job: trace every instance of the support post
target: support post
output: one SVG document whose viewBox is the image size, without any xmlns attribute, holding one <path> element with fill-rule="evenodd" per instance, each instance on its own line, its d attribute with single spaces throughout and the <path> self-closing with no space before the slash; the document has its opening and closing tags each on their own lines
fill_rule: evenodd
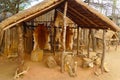
<svg viewBox="0 0 120 80">
<path fill-rule="evenodd" d="M 62 72 L 64 72 L 64 58 L 65 50 L 65 46 L 66 34 L 66 18 L 67 8 L 68 2 L 66 0 L 64 8 L 64 14 L 63 19 L 64 23 L 63 30 L 63 44 L 62 42 L 63 46 L 63 49 L 62 58 L 61 71 Z"/>
<path fill-rule="evenodd" d="M 54 30 L 55 32 L 54 27 L 54 22 L 51 22 L 51 48 L 52 46 L 51 50 L 54 55 L 55 55 L 55 43 L 54 36 L 55 36 L 54 33 L 55 33 Z"/>
<path fill-rule="evenodd" d="M 80 45 L 79 40 L 79 27 L 77 27 L 77 56 L 79 52 L 79 43 Z"/>
<path fill-rule="evenodd" d="M 3 40 L 5 32 L 6 31 L 1 31 L 0 29 L 0 47 L 2 48 Z M 2 49 L 0 50 L 4 51 Z"/>
<path fill-rule="evenodd" d="M 56 45 L 55 38 L 56 33 L 55 35 L 55 28 L 56 30 L 55 26 L 54 24 L 54 26 L 53 29 L 54 27 L 52 34 L 53 32 L 53 52 L 55 56 Z M 57 16 L 57 10 L 55 8 L 54 17 L 53 23 L 55 24 L 55 23 Z"/>
<path fill-rule="evenodd" d="M 94 30 L 92 28 L 91 32 L 91 36 L 92 42 L 92 47 L 93 51 L 96 51 L 95 44 L 95 39 L 94 34 Z"/>
<path fill-rule="evenodd" d="M 18 39 L 19 37 L 18 42 L 19 40 L 18 47 L 18 68 L 19 72 L 22 72 L 23 71 L 24 61 L 24 55 L 25 57 L 24 50 L 24 45 L 23 40 L 24 42 L 23 37 L 23 35 L 22 24 L 18 24 L 17 27 L 18 25 Z"/>
<path fill-rule="evenodd" d="M 90 57 L 90 53 L 88 52 L 90 52 L 89 47 L 90 49 L 90 41 L 91 29 L 89 29 L 88 40 L 88 47 L 87 47 L 88 59 Z"/>
<path fill-rule="evenodd" d="M 55 27 L 52 28 L 54 28 L 53 31 L 54 29 L 53 36 L 53 52 L 55 56 L 55 51 L 56 47 L 55 42 Z"/>
<path fill-rule="evenodd" d="M 103 74 L 104 70 L 104 66 L 105 54 L 105 30 L 103 30 L 103 51 L 101 61 L 101 71 Z"/>
</svg>

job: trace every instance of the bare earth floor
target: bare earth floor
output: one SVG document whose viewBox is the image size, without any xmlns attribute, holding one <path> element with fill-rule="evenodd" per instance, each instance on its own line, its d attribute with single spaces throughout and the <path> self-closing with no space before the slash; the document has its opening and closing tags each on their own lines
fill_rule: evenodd
<svg viewBox="0 0 120 80">
<path fill-rule="evenodd" d="M 113 47 L 112 49 L 111 47 L 111 49 L 108 54 L 108 51 L 106 54 L 105 60 L 108 65 L 108 67 L 110 70 L 110 72 L 108 73 L 104 73 L 99 76 L 94 75 L 94 71 L 96 70 L 95 68 L 87 69 L 83 69 L 78 66 L 77 73 L 77 77 L 70 77 L 67 72 L 61 73 L 60 71 L 60 67 L 58 66 L 52 69 L 47 68 L 43 63 L 37 62 L 27 61 L 27 64 L 30 68 L 28 72 L 24 75 L 25 76 L 17 80 L 120 80 L 120 62 L 119 64 L 120 60 L 120 45 L 117 50 L 116 52 Z M 13 80 L 13 76 L 15 72 L 17 65 L 16 61 L 15 61 L 11 59 L 12 60 L 7 60 L 5 59 L 4 61 L 4 58 L 0 57 L 0 80 Z"/>
</svg>

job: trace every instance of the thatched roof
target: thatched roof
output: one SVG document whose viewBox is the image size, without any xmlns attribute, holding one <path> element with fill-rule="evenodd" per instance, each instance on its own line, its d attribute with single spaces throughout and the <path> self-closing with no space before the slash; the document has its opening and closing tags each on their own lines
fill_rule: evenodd
<svg viewBox="0 0 120 80">
<path fill-rule="evenodd" d="M 79 26 L 83 28 L 91 28 L 102 29 L 106 29 L 110 28 L 112 30 L 116 31 L 120 31 L 120 28 L 113 22 L 111 20 L 100 13 L 93 9 L 85 3 L 79 0 L 68 0 L 68 5 L 67 16 L 72 20 Z M 0 27 L 3 31 L 4 30 L 13 26 L 24 21 L 25 21 L 35 18 L 40 15 L 45 13 L 53 9 L 56 9 L 62 12 L 63 14 L 64 8 L 64 2 L 67 0 L 44 0 L 44 1 L 32 7 L 17 14 L 16 14 L 13 16 L 7 19 L 0 23 Z"/>
</svg>

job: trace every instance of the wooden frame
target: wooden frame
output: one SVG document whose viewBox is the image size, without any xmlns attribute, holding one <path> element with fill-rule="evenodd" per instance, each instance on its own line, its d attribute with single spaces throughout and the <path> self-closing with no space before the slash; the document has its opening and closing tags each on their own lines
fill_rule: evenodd
<svg viewBox="0 0 120 80">
<path fill-rule="evenodd" d="M 104 47 L 106 47 L 105 42 L 105 30 L 103 28 L 103 51 L 101 61 L 101 70 L 103 74 L 104 70 L 104 64 L 105 56 L 105 52 L 106 48 Z"/>
<path fill-rule="evenodd" d="M 63 49 L 62 58 L 61 71 L 64 72 L 64 59 L 65 49 L 66 51 L 65 46 L 66 34 L 66 18 L 67 10 L 68 2 L 66 0 L 64 8 L 64 14 L 63 19 L 64 23 L 63 32 Z"/>
</svg>

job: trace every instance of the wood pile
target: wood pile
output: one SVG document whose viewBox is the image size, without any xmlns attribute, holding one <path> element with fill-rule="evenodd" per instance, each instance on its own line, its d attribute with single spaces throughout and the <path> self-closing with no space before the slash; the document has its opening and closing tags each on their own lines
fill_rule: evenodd
<svg viewBox="0 0 120 80">
<path fill-rule="evenodd" d="M 64 58 L 64 67 L 65 71 L 67 71 L 71 77 L 73 77 L 77 76 L 77 72 L 76 74 L 77 70 L 77 63 L 78 65 L 77 61 L 74 60 L 73 55 L 66 55 Z"/>
<path fill-rule="evenodd" d="M 33 50 L 31 54 L 31 60 L 34 61 L 42 61 L 43 57 L 43 50 L 37 49 L 39 50 Z"/>
<path fill-rule="evenodd" d="M 53 56 L 49 56 L 47 59 L 46 63 L 48 68 L 55 68 L 53 67 L 57 66 L 57 64 Z"/>
</svg>

